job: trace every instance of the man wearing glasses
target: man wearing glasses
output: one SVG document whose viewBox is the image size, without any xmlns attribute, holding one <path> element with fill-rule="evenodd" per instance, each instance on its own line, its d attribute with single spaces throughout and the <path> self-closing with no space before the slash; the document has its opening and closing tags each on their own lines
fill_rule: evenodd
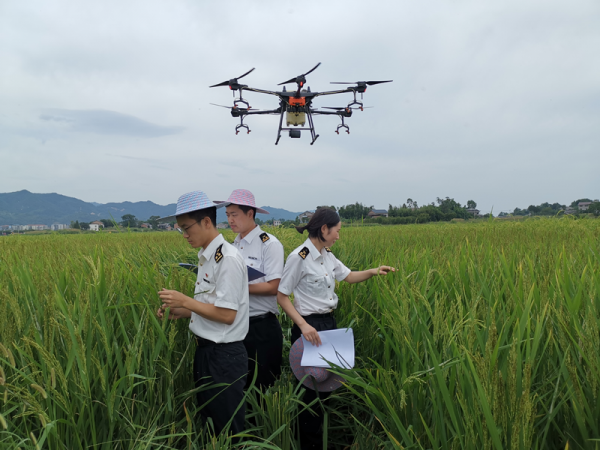
<svg viewBox="0 0 600 450">
<path fill-rule="evenodd" d="M 194 361 L 194 379 L 197 387 L 209 384 L 229 384 L 226 388 L 220 387 L 201 390 L 197 395 L 199 405 L 208 404 L 200 411 L 204 418 L 211 417 L 217 434 L 222 431 L 228 422 L 232 420 L 229 431 L 236 434 L 244 430 L 245 413 L 244 390 L 248 368 L 248 357 L 243 342 L 248 330 L 249 297 L 247 268 L 243 258 L 236 248 L 224 240 L 216 227 L 216 206 L 202 191 L 194 191 L 183 195 L 179 198 L 175 215 L 159 219 L 164 222 L 176 218 L 180 232 L 193 248 L 201 248 L 198 254 L 198 273 L 193 299 L 177 291 L 164 289 L 158 293 L 162 303 L 157 315 L 163 318 L 168 307 L 170 318 L 190 317 L 190 330 L 194 333 L 197 344 Z"/>
</svg>

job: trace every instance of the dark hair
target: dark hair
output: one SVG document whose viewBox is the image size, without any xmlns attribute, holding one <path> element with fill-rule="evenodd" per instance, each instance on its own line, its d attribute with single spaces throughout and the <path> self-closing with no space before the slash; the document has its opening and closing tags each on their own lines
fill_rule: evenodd
<svg viewBox="0 0 600 450">
<path fill-rule="evenodd" d="M 254 207 L 249 206 L 245 205 L 237 205 L 244 214 L 247 215 L 248 211 L 253 211 L 253 221 L 256 217 L 256 208 Z"/>
<path fill-rule="evenodd" d="M 193 211 L 187 213 L 188 217 L 189 217 L 197 222 L 201 222 L 205 217 L 209 217 L 210 220 L 213 226 L 216 227 L 216 207 L 210 207 L 204 209 Z"/>
<path fill-rule="evenodd" d="M 297 226 L 295 227 L 298 232 L 302 234 L 307 229 L 310 237 L 317 238 L 321 241 L 325 241 L 321 229 L 324 224 L 328 228 L 332 228 L 340 223 L 340 217 L 336 211 L 327 207 L 322 207 L 317 210 L 306 225 L 302 226 Z"/>
</svg>

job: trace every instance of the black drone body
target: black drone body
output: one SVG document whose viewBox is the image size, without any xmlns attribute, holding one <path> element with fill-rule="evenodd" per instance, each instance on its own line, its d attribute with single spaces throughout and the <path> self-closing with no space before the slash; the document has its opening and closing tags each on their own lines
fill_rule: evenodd
<svg viewBox="0 0 600 450">
<path fill-rule="evenodd" d="M 310 131 L 312 139 L 311 146 L 319 136 L 315 131 L 313 119 L 313 115 L 337 115 L 341 120 L 341 124 L 337 125 L 336 134 L 342 127 L 349 135 L 349 127 L 344 123 L 344 118 L 351 117 L 353 109 L 359 109 L 363 111 L 362 97 L 368 86 L 383 83 L 393 82 L 393 80 L 380 81 L 332 82 L 332 84 L 347 84 L 354 85 L 340 90 L 317 92 L 311 92 L 310 87 L 306 86 L 306 76 L 315 70 L 322 63 L 319 63 L 309 71 L 279 84 L 280 85 L 295 83 L 298 89 L 291 91 L 287 91 L 285 85 L 281 91 L 271 91 L 254 88 L 239 83 L 239 80 L 252 72 L 255 68 L 238 77 L 209 87 L 228 86 L 233 91 L 234 101 L 233 107 L 214 105 L 231 109 L 231 116 L 240 118 L 240 123 L 235 127 L 236 135 L 243 128 L 250 134 L 250 129 L 244 122 L 245 117 L 251 115 L 280 115 L 279 125 L 275 145 L 277 145 L 281 137 L 281 131 L 289 131 L 290 138 L 300 138 L 302 130 Z M 260 110 L 252 109 L 249 103 L 242 96 L 243 90 L 276 96 L 280 99 L 278 109 L 268 110 Z M 326 111 L 312 108 L 312 102 L 317 96 L 331 95 L 344 93 L 353 93 L 353 100 L 345 107 L 322 107 L 333 111 Z M 361 93 L 361 101 L 357 100 L 356 94 Z M 239 97 L 236 99 L 236 91 L 239 91 Z M 285 128 L 283 125 L 285 114 Z"/>
</svg>

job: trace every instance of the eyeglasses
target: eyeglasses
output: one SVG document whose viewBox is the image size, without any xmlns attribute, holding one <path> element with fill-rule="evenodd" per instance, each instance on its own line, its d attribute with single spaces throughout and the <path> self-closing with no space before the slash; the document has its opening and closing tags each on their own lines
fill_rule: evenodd
<svg viewBox="0 0 600 450">
<path fill-rule="evenodd" d="M 185 228 L 180 226 L 180 227 L 177 228 L 177 231 L 181 234 L 188 234 L 189 236 L 189 231 L 188 231 L 194 224 L 198 223 L 197 221 L 193 223 Z"/>
</svg>

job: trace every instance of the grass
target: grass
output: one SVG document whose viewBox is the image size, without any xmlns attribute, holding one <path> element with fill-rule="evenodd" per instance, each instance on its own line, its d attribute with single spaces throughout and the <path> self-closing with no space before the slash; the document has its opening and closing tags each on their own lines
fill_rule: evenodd
<svg viewBox="0 0 600 450">
<path fill-rule="evenodd" d="M 353 326 L 356 341 L 358 365 L 351 371 L 340 369 L 348 383 L 327 400 L 328 441 L 336 448 L 368 449 L 417 448 L 568 448 L 575 449 L 599 448 L 600 430 L 600 308 L 600 221 L 568 218 L 345 228 L 333 251 L 348 267 L 358 270 L 382 264 L 394 265 L 400 272 L 357 285 L 339 284 L 338 326 Z M 154 313 L 159 304 L 156 292 L 164 286 L 191 294 L 192 275 L 175 267 L 176 262 L 195 262 L 196 254 L 177 233 L 102 233 L 76 235 L 8 236 L 0 238 L 0 448 L 99 449 L 176 449 L 263 448 L 297 449 L 295 417 L 303 407 L 300 388 L 287 367 L 278 383 L 266 393 L 248 391 L 248 428 L 239 445 L 226 436 L 211 437 L 210 424 L 198 423 L 191 372 L 193 347 L 185 321 L 160 322 Z M 290 229 L 275 229 L 288 254 L 305 239 Z M 289 319 L 282 317 L 282 323 L 289 347 Z"/>
</svg>

